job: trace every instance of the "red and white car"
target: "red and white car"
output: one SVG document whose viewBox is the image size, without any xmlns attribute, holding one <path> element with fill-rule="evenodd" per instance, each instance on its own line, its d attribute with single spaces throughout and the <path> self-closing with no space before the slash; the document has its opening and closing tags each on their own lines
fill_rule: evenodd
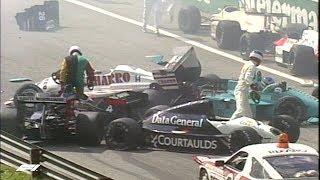
<svg viewBox="0 0 320 180">
<path fill-rule="evenodd" d="M 278 65 L 287 67 L 292 74 L 302 75 L 310 73 L 311 71 L 316 72 L 318 65 L 318 60 L 319 56 L 318 49 L 319 45 L 318 41 L 319 37 L 319 32 L 314 30 L 304 30 L 300 39 L 295 39 L 287 37 L 287 36 L 275 42 L 275 60 Z"/>
<path fill-rule="evenodd" d="M 219 158 L 215 158 L 203 156 L 195 156 L 194 159 L 199 165 L 199 179 L 206 180 L 236 180 L 259 179 L 313 179 L 319 179 L 319 155 L 316 150 L 306 145 L 300 144 L 283 143 L 279 146 L 280 143 L 269 143 L 267 144 L 259 144 L 247 146 L 241 149 L 232 155 L 227 157 Z"/>
</svg>

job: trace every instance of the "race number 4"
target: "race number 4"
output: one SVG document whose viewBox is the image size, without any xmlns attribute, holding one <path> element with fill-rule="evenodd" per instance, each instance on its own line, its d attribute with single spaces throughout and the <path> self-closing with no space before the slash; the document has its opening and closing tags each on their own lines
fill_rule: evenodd
<svg viewBox="0 0 320 180">
<path fill-rule="evenodd" d="M 39 11 L 38 13 L 39 21 L 44 21 L 46 18 L 45 19 L 46 13 L 45 11 Z"/>
<path fill-rule="evenodd" d="M 113 112 L 113 108 L 112 105 L 110 105 L 106 108 L 106 112 L 112 113 Z"/>
</svg>

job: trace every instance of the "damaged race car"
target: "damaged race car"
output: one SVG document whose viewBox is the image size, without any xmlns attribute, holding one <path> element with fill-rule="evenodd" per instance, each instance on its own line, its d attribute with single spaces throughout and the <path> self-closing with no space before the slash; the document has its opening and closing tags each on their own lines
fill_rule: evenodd
<svg viewBox="0 0 320 180">
<path fill-rule="evenodd" d="M 278 143 L 274 143 L 262 144 L 246 146 L 230 156 L 218 158 L 206 156 L 194 156 L 194 161 L 199 164 L 199 179 L 205 180 L 214 179 L 221 180 L 228 179 L 232 180 L 237 179 L 247 180 L 264 179 L 319 179 L 319 155 L 316 150 L 306 145 L 293 143 L 294 144 L 288 143 L 286 134 L 282 134 Z"/>
<path fill-rule="evenodd" d="M 118 65 L 107 74 L 103 74 L 99 71 L 95 72 L 94 90 L 85 87 L 85 94 L 88 96 L 105 96 L 111 93 L 125 91 L 143 91 L 149 95 L 150 104 L 154 105 L 163 104 L 173 105 L 197 99 L 199 94 L 196 87 L 208 83 L 219 78 L 213 74 L 200 77 L 201 71 L 201 66 L 193 47 L 179 47 L 174 49 L 174 55 L 168 63 L 160 59 L 155 63 L 157 63 L 165 66 L 161 68 L 155 69 L 151 72 L 146 71 L 142 69 L 126 65 Z M 15 93 L 15 97 L 19 95 L 33 95 L 44 92 L 54 95 L 58 94 L 60 90 L 59 79 L 59 73 L 55 71 L 52 76 L 34 84 L 30 83 L 22 85 Z M 15 98 L 13 98 L 9 101 L 5 102 L 5 105 L 9 107 L 14 107 L 16 103 Z M 25 78 L 20 79 L 12 79 L 13 82 L 30 80 Z"/>
<path fill-rule="evenodd" d="M 295 119 L 300 123 L 319 124 L 319 100 L 318 98 L 292 87 L 287 86 L 286 82 L 277 83 L 269 77 L 263 78 L 259 70 L 256 77 L 256 85 L 259 91 L 250 91 L 250 104 L 254 119 L 263 121 L 272 119 L 277 115 L 288 115 Z M 202 88 L 202 96 L 213 100 L 215 109 L 216 115 L 223 117 L 230 118 L 236 109 L 236 104 L 234 94 L 234 89 L 237 83 L 237 80 L 227 79 L 220 79 L 215 82 L 213 86 L 207 86 Z M 317 87 L 314 91 L 318 91 Z"/>
<path fill-rule="evenodd" d="M 148 97 L 145 93 L 130 91 L 125 91 L 104 96 L 91 96 L 91 100 L 81 100 L 75 99 L 75 94 L 66 94 L 66 96 L 60 97 L 62 96 L 55 97 L 48 93 L 39 93 L 30 96 L 26 95 L 21 95 L 17 96 L 17 128 L 22 131 L 23 139 L 33 142 L 40 142 L 50 140 L 66 140 L 66 138 L 75 139 L 82 145 L 99 145 L 104 136 L 106 127 L 114 119 L 125 117 L 129 117 L 137 119 L 141 117 L 140 112 L 144 112 L 148 104 Z"/>
<path fill-rule="evenodd" d="M 105 137 L 107 146 L 113 149 L 123 150 L 132 149 L 139 147 L 144 147 L 169 150 L 170 151 L 185 151 L 190 152 L 194 151 L 206 153 L 220 154 L 233 152 L 247 145 L 268 142 L 274 142 L 282 132 L 288 133 L 290 137 L 290 142 L 295 142 L 299 139 L 300 130 L 298 122 L 294 119 L 285 115 L 280 115 L 273 119 L 275 123 L 271 122 L 272 126 L 263 123 L 247 117 L 242 117 L 231 121 L 226 118 L 222 118 L 216 115 L 214 109 L 214 102 L 210 99 L 204 99 L 175 106 L 170 108 L 164 105 L 155 106 L 147 110 L 142 120 L 138 121 L 131 118 L 120 118 L 112 121 L 107 128 Z"/>
</svg>

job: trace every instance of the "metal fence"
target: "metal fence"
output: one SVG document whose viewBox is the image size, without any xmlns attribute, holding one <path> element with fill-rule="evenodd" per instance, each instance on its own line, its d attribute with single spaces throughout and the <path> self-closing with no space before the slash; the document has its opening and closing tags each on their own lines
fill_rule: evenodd
<svg viewBox="0 0 320 180">
<path fill-rule="evenodd" d="M 100 174 L 65 159 L 47 151 L 35 145 L 26 142 L 6 132 L 1 130 L 1 163 L 17 168 L 24 164 L 40 164 L 36 171 L 30 172 L 33 177 L 43 174 L 54 179 L 69 180 L 75 179 L 96 180 L 107 180 L 112 179 Z"/>
</svg>

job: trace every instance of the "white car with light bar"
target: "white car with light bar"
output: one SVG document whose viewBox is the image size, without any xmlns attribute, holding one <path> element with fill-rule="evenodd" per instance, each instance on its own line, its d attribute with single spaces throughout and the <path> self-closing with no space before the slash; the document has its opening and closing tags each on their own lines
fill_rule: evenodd
<svg viewBox="0 0 320 180">
<path fill-rule="evenodd" d="M 236 180 L 257 179 L 319 179 L 319 155 L 316 150 L 306 145 L 294 143 L 288 143 L 288 137 L 285 133 L 280 135 L 278 143 L 259 144 L 251 145 L 242 148 L 231 156 L 217 158 L 206 156 L 194 156 L 194 160 L 199 164 L 199 179 L 206 180 L 214 180 L 212 179 L 221 180 L 231 180 L 238 179 Z"/>
</svg>

